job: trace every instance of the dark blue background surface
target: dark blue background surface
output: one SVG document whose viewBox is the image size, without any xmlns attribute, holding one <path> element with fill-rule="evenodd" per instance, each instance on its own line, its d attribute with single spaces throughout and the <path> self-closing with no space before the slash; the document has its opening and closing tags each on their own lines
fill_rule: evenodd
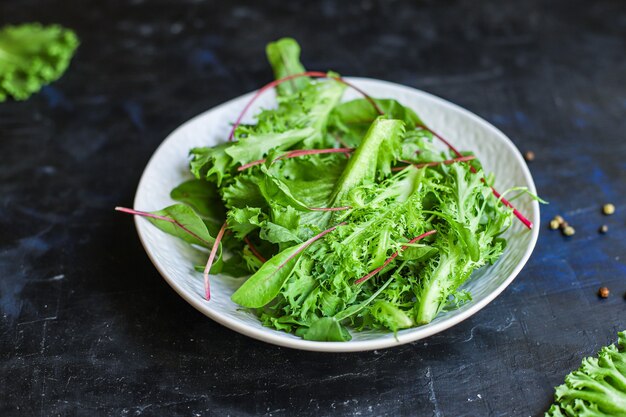
<svg viewBox="0 0 626 417">
<path fill-rule="evenodd" d="M 539 416 L 551 402 L 554 386 L 587 355 L 616 340 L 616 331 L 626 329 L 626 4 L 621 1 L 541 1 L 345 2 L 284 2 L 150 1 L 108 2 L 20 0 L 0 3 L 0 23 L 31 21 L 58 22 L 75 29 L 83 42 L 66 76 L 26 102 L 7 102 L 0 105 L 0 416 L 119 415 L 308 415 Z M 504 130 L 522 151 L 533 149 L 537 159 L 530 165 L 541 196 L 551 203 L 542 207 L 543 230 L 532 258 L 513 284 L 488 307 L 458 326 L 426 340 L 383 351 L 337 355 L 302 352 L 272 346 L 246 338 L 207 319 L 183 301 L 161 279 L 140 246 L 131 219 L 113 212 L 114 205 L 130 205 L 140 174 L 153 151 L 168 133 L 192 116 L 261 85 L 272 78 L 263 53 L 266 42 L 285 35 L 296 37 L 303 46 L 305 66 L 313 70 L 334 69 L 342 74 L 385 79 L 423 89 L 466 107 Z M 571 239 L 546 229 L 546 223 L 559 212 L 578 230 Z M 610 200 L 618 207 L 615 216 L 603 217 L 599 207 Z M 611 298 L 602 301 L 595 295 L 600 285 L 611 287 Z M 603 222 L 611 227 L 607 236 L 596 233 Z"/>
</svg>

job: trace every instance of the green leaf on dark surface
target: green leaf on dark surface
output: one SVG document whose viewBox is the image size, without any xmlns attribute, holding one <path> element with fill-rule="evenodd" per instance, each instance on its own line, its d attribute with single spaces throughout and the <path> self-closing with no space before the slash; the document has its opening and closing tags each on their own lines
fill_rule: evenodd
<svg viewBox="0 0 626 417">
<path fill-rule="evenodd" d="M 19 100 L 25 100 L 38 91 L 44 86 L 60 78 L 66 70 L 75 51 L 79 44 L 79 40 L 73 31 L 58 25 L 43 26 L 38 23 L 27 23 L 18 26 L 8 25 L 0 28 L 0 102 L 4 101 L 9 97 Z"/>
<path fill-rule="evenodd" d="M 565 377 L 565 383 L 555 388 L 555 402 L 545 414 L 545 417 L 593 417 L 626 416 L 626 332 L 618 332 L 618 346 L 612 345 L 603 347 L 596 357 L 588 357 L 583 360 L 579 369 L 572 372 Z"/>
</svg>

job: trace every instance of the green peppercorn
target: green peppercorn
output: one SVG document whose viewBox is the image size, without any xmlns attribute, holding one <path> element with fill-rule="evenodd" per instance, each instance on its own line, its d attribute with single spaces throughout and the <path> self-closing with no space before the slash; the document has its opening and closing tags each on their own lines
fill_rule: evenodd
<svg viewBox="0 0 626 417">
<path fill-rule="evenodd" d="M 569 226 L 564 227 L 563 230 L 563 234 L 566 236 L 571 236 L 575 234 L 575 229 L 571 226 L 567 225 Z"/>
<path fill-rule="evenodd" d="M 605 215 L 610 215 L 614 213 L 615 211 L 615 207 L 613 204 L 609 203 L 608 203 L 603 206 L 602 210 Z"/>
</svg>

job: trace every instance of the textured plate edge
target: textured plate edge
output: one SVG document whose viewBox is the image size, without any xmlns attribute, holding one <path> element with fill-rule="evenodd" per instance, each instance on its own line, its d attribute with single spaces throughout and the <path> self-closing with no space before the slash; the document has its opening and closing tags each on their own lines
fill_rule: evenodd
<svg viewBox="0 0 626 417">
<path fill-rule="evenodd" d="M 282 335 L 266 332 L 261 329 L 254 328 L 234 319 L 217 314 L 207 308 L 205 302 L 193 297 L 166 274 L 149 250 L 142 231 L 142 219 L 135 217 L 135 226 L 142 245 L 150 260 L 167 283 L 186 301 L 204 315 L 234 331 L 261 341 L 284 347 L 302 350 L 321 352 L 351 352 L 368 351 L 393 347 L 423 339 L 452 327 L 475 314 L 492 301 L 508 287 L 527 263 L 537 243 L 540 227 L 540 211 L 538 201 L 532 201 L 534 223 L 530 243 L 514 270 L 503 283 L 483 299 L 474 303 L 458 315 L 426 327 L 417 327 L 406 333 L 399 334 L 394 338 L 376 339 L 351 342 L 318 342 L 286 338 Z M 383 80 L 358 77 L 344 77 L 361 88 L 361 84 L 373 83 L 382 84 L 414 94 L 425 96 L 457 111 L 468 117 L 478 124 L 491 131 L 504 142 L 519 163 L 530 192 L 536 195 L 536 187 L 529 169 L 519 150 L 508 136 L 493 125 L 474 113 L 445 99 L 419 89 Z M 139 191 L 147 180 L 147 173 L 156 156 L 168 141 L 188 125 L 203 117 L 206 113 L 215 111 L 236 101 L 246 98 L 251 98 L 255 91 L 230 100 L 203 112 L 185 122 L 170 133 L 156 149 L 146 165 L 140 179 L 133 204 L 136 206 Z"/>
</svg>

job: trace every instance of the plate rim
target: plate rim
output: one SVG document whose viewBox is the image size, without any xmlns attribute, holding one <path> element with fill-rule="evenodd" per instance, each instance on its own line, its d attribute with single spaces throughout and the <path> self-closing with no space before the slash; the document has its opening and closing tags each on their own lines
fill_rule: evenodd
<svg viewBox="0 0 626 417">
<path fill-rule="evenodd" d="M 325 342 L 291 338 L 286 338 L 273 328 L 271 333 L 251 326 L 245 323 L 227 316 L 222 316 L 206 308 L 206 302 L 192 297 L 173 279 L 169 277 L 148 246 L 147 239 L 142 230 L 145 225 L 137 215 L 134 219 L 135 227 L 144 250 L 157 270 L 163 278 L 184 300 L 201 313 L 220 324 L 243 335 L 265 342 L 284 347 L 301 350 L 333 353 L 367 351 L 395 347 L 426 338 L 450 328 L 471 317 L 490 303 L 508 287 L 527 263 L 537 243 L 540 227 L 540 214 L 539 203 L 535 200 L 531 202 L 534 222 L 529 243 L 520 260 L 506 279 L 484 298 L 471 304 L 468 308 L 457 315 L 428 326 L 420 326 L 409 329 L 406 333 L 396 334 L 394 338 L 387 338 L 342 342 Z M 509 137 L 496 127 L 476 114 L 443 98 L 416 88 L 384 80 L 365 77 L 342 77 L 358 86 L 362 82 L 372 82 L 403 90 L 410 94 L 416 94 L 441 103 L 470 118 L 474 122 L 493 132 L 507 147 L 520 165 L 523 176 L 527 183 L 530 192 L 536 195 L 536 187 L 529 169 L 521 153 Z M 159 152 L 163 149 L 166 143 L 176 137 L 177 133 L 207 114 L 228 106 L 233 102 L 252 97 L 259 90 L 254 90 L 208 109 L 184 122 L 167 135 L 152 154 L 143 171 L 135 193 L 132 206 L 136 207 L 140 192 L 148 180 L 150 168 Z"/>
</svg>

